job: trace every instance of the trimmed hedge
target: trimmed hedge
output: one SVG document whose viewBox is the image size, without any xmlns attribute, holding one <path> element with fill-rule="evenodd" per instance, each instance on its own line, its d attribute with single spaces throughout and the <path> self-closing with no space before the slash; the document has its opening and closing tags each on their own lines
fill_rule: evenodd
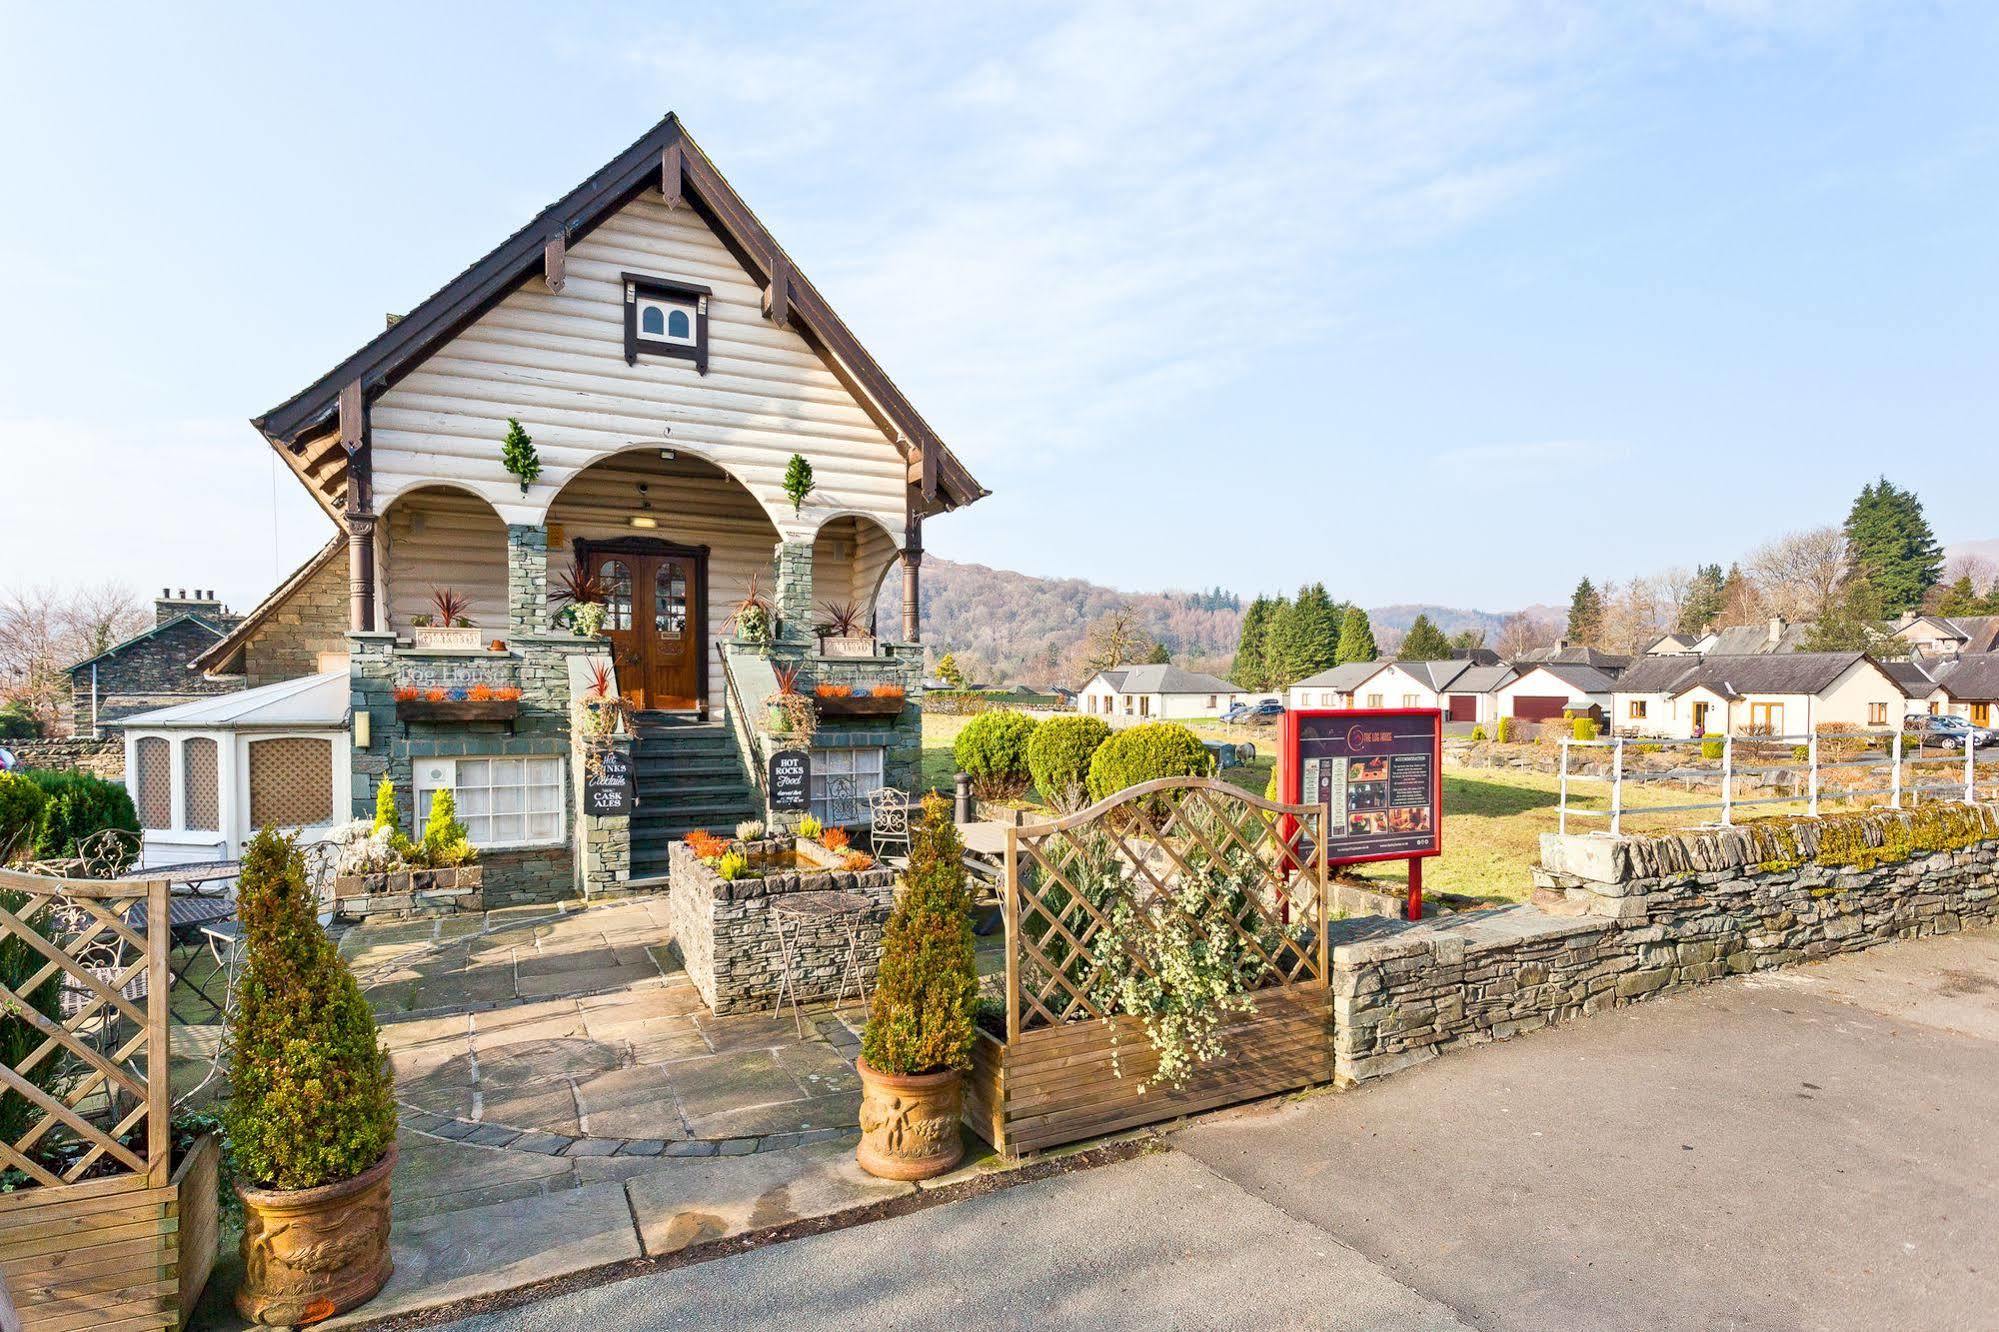
<svg viewBox="0 0 1999 1332">
<path fill-rule="evenodd" d="M 1110 726 L 1098 718 L 1080 714 L 1056 717 L 1040 723 L 1029 740 L 1026 757 L 1034 784 L 1045 800 L 1059 799 L 1072 789 L 1080 791 L 1086 787 L 1091 760 L 1099 748 L 1112 734 Z"/>
<path fill-rule="evenodd" d="M 29 845 L 41 820 L 48 798 L 40 787 L 24 775 L 13 773 L 0 773 L 0 862 L 4 862 L 15 852 L 25 850 Z"/>
<path fill-rule="evenodd" d="M 995 709 L 977 716 L 960 731 L 952 749 L 957 767 L 971 777 L 975 792 L 982 798 L 995 799 L 1016 796 L 1025 790 L 1031 776 L 1027 749 L 1038 724 L 1034 719 L 1013 710 Z"/>
<path fill-rule="evenodd" d="M 1172 722 L 1152 722 L 1116 732 L 1097 749 L 1090 762 L 1088 784 L 1091 800 L 1101 800 L 1133 785 L 1163 777 L 1207 775 L 1212 765 L 1212 756 L 1197 736 L 1186 727 Z"/>
<path fill-rule="evenodd" d="M 118 828 L 136 835 L 141 831 L 132 798 L 124 786 L 80 771 L 29 769 L 23 774 L 47 796 L 32 847 L 34 858 L 47 859 L 76 855 L 79 842 L 106 828 Z"/>
</svg>

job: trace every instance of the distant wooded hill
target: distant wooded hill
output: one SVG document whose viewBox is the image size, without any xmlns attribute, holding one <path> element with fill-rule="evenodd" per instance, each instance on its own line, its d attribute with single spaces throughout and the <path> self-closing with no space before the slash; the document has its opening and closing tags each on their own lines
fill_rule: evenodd
<svg viewBox="0 0 1999 1332">
<path fill-rule="evenodd" d="M 953 653 L 968 679 L 984 682 L 1081 685 L 1087 672 L 1089 627 L 1120 607 L 1131 610 L 1139 630 L 1167 647 L 1176 665 L 1226 675 L 1238 641 L 1242 600 L 1222 590 L 1128 593 L 1079 579 L 1044 578 L 926 555 L 922 567 L 923 637 L 933 659 L 947 651 Z M 1450 636 L 1468 628 L 1496 640 L 1506 615 L 1441 606 L 1408 604 L 1384 607 L 1368 612 L 1384 650 L 1423 612 Z M 893 634 L 900 622 L 900 580 L 893 571 L 882 589 L 877 621 L 883 633 Z"/>
</svg>

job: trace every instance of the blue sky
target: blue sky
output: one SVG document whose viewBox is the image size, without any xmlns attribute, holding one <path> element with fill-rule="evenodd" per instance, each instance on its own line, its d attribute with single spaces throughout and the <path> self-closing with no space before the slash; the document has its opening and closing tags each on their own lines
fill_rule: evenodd
<svg viewBox="0 0 1999 1332">
<path fill-rule="evenodd" d="M 1322 578 L 1338 597 L 1502 608 L 1563 597 L 1581 572 L 1612 579 L 1737 554 L 1782 531 L 1833 520 L 1878 470 L 1918 489 L 1945 540 L 1991 538 L 1999 351 L 1999 6 L 1709 0 L 1706 4 L 991 6 L 65 6 L 0 4 L 0 248 L 8 269 L 0 330 L 0 583 L 99 580 L 214 586 L 247 605 L 329 531 L 247 424 L 405 310 L 672 108 L 995 497 L 928 530 L 936 554 L 1139 589 L 1220 584 L 1248 593 Z"/>
</svg>

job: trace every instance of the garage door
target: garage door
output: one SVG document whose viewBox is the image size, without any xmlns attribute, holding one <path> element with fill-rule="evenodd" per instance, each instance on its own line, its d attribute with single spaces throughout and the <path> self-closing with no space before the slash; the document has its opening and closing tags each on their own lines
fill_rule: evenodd
<svg viewBox="0 0 1999 1332">
<path fill-rule="evenodd" d="M 1477 698 L 1469 695 L 1449 696 L 1449 720 L 1453 722 L 1472 722 L 1476 720 L 1477 708 Z"/>
<path fill-rule="evenodd" d="M 1514 701 L 1514 715 L 1522 720 L 1533 721 L 1543 721 L 1559 719 L 1569 701 L 1565 696 L 1515 696 Z"/>
</svg>

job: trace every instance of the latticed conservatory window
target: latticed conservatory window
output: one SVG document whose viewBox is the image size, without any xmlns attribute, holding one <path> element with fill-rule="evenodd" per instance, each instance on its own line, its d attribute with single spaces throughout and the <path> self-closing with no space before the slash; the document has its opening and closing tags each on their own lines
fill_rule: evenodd
<svg viewBox="0 0 1999 1332">
<path fill-rule="evenodd" d="M 677 562 L 660 565 L 655 578 L 655 633 L 662 637 L 677 639 L 685 632 L 687 611 L 687 592 L 685 568 Z"/>
<path fill-rule="evenodd" d="M 310 737 L 283 737 L 251 742 L 248 747 L 248 781 L 251 825 L 260 829 L 271 825 L 283 828 L 312 826 L 329 822 L 332 816 L 332 746 L 329 741 Z"/>
<path fill-rule="evenodd" d="M 414 781 L 418 822 L 427 818 L 433 793 L 440 789 L 452 790 L 458 815 L 473 845 L 483 847 L 552 843 L 561 840 L 563 817 L 563 765 L 560 757 L 425 759 L 415 763 Z"/>
<path fill-rule="evenodd" d="M 629 630 L 632 626 L 632 583 L 630 566 L 621 560 L 610 560 L 603 565 L 600 577 L 604 595 L 606 611 L 604 628 L 611 630 Z"/>
<path fill-rule="evenodd" d="M 884 750 L 880 748 L 819 749 L 813 752 L 810 802 L 812 814 L 826 824 L 853 824 L 869 818 L 869 796 L 883 785 Z"/>
<path fill-rule="evenodd" d="M 218 792 L 218 746 L 214 739 L 207 737 L 192 737 L 182 743 L 182 761 L 184 801 L 184 825 L 189 831 L 220 831 Z"/>
<path fill-rule="evenodd" d="M 132 790 L 141 828 L 163 830 L 172 828 L 171 795 L 171 742 L 164 737 L 148 736 L 137 740 L 134 751 L 135 769 Z"/>
</svg>

